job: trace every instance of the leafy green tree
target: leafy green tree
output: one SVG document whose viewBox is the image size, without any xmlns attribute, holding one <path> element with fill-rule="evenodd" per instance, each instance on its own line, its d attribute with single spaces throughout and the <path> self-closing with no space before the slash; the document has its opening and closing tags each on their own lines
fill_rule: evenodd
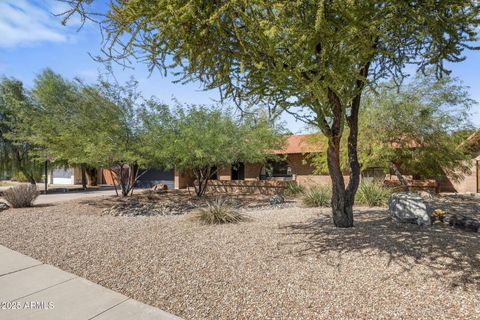
<svg viewBox="0 0 480 320">
<path fill-rule="evenodd" d="M 0 83 L 0 160 L 1 170 L 5 173 L 16 175 L 19 171 L 31 184 L 36 185 L 35 177 L 41 175 L 41 164 L 35 157 L 35 153 L 36 147 L 28 142 L 27 138 L 34 133 L 30 125 L 31 115 L 34 110 L 34 106 L 27 92 L 24 90 L 22 82 L 14 79 L 3 78 Z"/>
<path fill-rule="evenodd" d="M 334 224 L 339 227 L 353 227 L 353 204 L 359 182 L 360 166 L 357 153 L 358 117 L 362 93 L 365 87 L 374 86 L 383 78 L 392 77 L 400 81 L 406 65 L 413 65 L 422 70 L 433 65 L 439 76 L 447 72 L 444 61 L 459 62 L 465 59 L 464 49 L 473 49 L 478 36 L 480 4 L 475 0 L 410 1 L 400 0 L 379 1 L 367 0 L 358 1 L 332 0 L 277 1 L 237 0 L 226 1 L 186 0 L 160 0 L 155 2 L 147 1 L 112 1 L 102 23 L 106 36 L 103 54 L 99 59 L 126 62 L 131 58 L 147 63 L 150 70 L 157 68 L 164 72 L 171 69 L 180 81 L 200 80 L 209 88 L 219 88 L 224 98 L 251 98 L 272 101 L 298 118 L 317 127 L 328 139 L 328 167 L 332 182 L 332 210 Z M 340 153 L 341 140 L 345 126 L 348 126 L 348 158 L 350 179 L 347 186 L 342 175 Z M 78 12 L 82 19 L 89 19 L 88 11 L 92 0 L 68 0 L 73 8 L 65 13 L 65 21 Z"/>
<path fill-rule="evenodd" d="M 430 76 L 419 76 L 399 92 L 390 86 L 381 86 L 378 90 L 378 94 L 369 94 L 365 100 L 365 111 L 360 120 L 364 133 L 362 139 L 363 166 L 371 166 L 380 165 L 396 174 L 405 191 L 409 189 L 404 175 L 408 174 L 418 179 L 434 178 L 439 179 L 446 175 L 455 180 L 459 180 L 470 170 L 465 161 L 470 157 L 460 145 L 465 141 L 463 131 L 472 130 L 469 111 L 476 102 L 469 98 L 468 92 L 462 87 L 456 84 L 457 80 L 448 77 L 438 80 Z"/>
<path fill-rule="evenodd" d="M 100 77 L 97 85 L 87 85 L 79 81 L 69 81 L 50 70 L 46 70 L 35 79 L 35 85 L 32 92 L 39 106 L 32 125 L 36 134 L 29 139 L 35 143 L 46 148 L 50 156 L 57 163 L 70 166 L 80 166 L 82 170 L 82 180 L 85 187 L 85 173 L 89 173 L 91 183 L 96 180 L 95 172 L 97 168 L 101 166 L 110 168 L 116 173 L 117 181 L 121 188 L 122 195 L 126 196 L 132 193 L 138 178 L 138 171 L 139 165 L 147 166 L 154 164 L 155 159 L 143 153 L 139 141 L 142 125 L 140 114 L 148 105 L 137 89 L 137 82 L 133 79 L 122 85 L 115 82 L 111 83 L 104 78 Z M 143 141 L 144 145 L 148 145 L 148 141 Z"/>
<path fill-rule="evenodd" d="M 35 78 L 32 94 L 38 106 L 32 125 L 36 134 L 29 138 L 36 144 L 43 146 L 47 151 L 49 158 L 54 160 L 54 166 L 80 166 L 82 171 L 82 184 L 86 189 L 86 172 L 92 172 L 95 165 L 92 153 L 86 152 L 93 147 L 91 139 L 92 133 L 89 126 L 90 120 L 94 120 L 98 125 L 98 119 L 87 103 L 88 96 L 84 96 L 86 89 L 79 81 L 70 81 L 55 73 L 51 69 L 46 69 Z M 95 180 L 90 177 L 90 181 Z"/>
<path fill-rule="evenodd" d="M 200 197 L 205 194 L 209 180 L 216 172 L 216 168 L 240 162 L 249 162 L 253 163 L 264 162 L 272 155 L 267 151 L 280 148 L 282 143 L 282 139 L 267 121 L 245 117 L 238 119 L 233 118 L 229 111 L 223 111 L 219 108 L 208 108 L 204 106 L 178 106 L 174 112 L 170 113 L 164 106 L 146 117 L 144 140 L 156 141 L 157 145 L 152 145 L 156 153 L 156 158 L 162 159 L 166 165 L 182 172 L 192 172 L 196 179 L 195 188 L 196 194 Z"/>
<path fill-rule="evenodd" d="M 419 179 L 440 179 L 446 175 L 453 179 L 459 180 L 470 169 L 465 161 L 469 159 L 469 155 L 461 145 L 472 129 L 469 119 L 471 107 L 476 103 L 469 96 L 465 88 L 457 84 L 458 80 L 447 77 L 438 80 L 432 75 L 418 75 L 408 84 L 398 87 L 393 83 L 389 83 L 379 86 L 376 92 L 369 92 L 363 101 L 360 116 L 359 151 L 359 160 L 363 169 L 374 167 L 382 168 L 387 172 L 392 172 L 396 174 L 404 189 L 408 192 L 408 185 L 405 175 L 410 175 Z M 327 163 L 325 155 L 320 153 L 312 156 L 317 172 L 325 171 Z M 348 164 L 344 160 L 342 167 L 344 171 L 348 169 Z M 346 138 L 341 143 L 346 144 Z"/>
</svg>

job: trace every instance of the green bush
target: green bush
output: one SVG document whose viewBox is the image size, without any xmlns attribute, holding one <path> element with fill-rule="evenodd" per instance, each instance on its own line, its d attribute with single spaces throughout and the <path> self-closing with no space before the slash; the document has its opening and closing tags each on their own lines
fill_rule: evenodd
<svg viewBox="0 0 480 320">
<path fill-rule="evenodd" d="M 369 207 L 378 206 L 383 206 L 387 205 L 389 198 L 393 191 L 389 188 L 384 186 L 382 183 L 376 182 L 362 182 L 360 185 L 356 194 L 356 203 L 362 205 L 371 206 Z"/>
<path fill-rule="evenodd" d="M 308 207 L 329 207 L 331 204 L 331 200 L 332 194 L 330 186 L 318 186 L 308 189 L 304 194 L 302 200 L 303 204 Z"/>
<path fill-rule="evenodd" d="M 33 201 L 38 197 L 38 192 L 35 185 L 28 184 L 22 184 L 17 186 L 9 188 L 3 192 L 3 198 L 14 208 L 30 207 L 33 206 Z"/>
<path fill-rule="evenodd" d="M 192 219 L 199 221 L 205 224 L 216 224 L 235 223 L 247 220 L 246 216 L 240 213 L 226 203 L 226 200 L 218 198 L 213 201 L 208 203 L 206 208 L 201 208 L 193 213 Z"/>
<path fill-rule="evenodd" d="M 284 190 L 283 195 L 289 197 L 295 197 L 305 192 L 305 187 L 294 182 L 289 182 Z"/>
</svg>

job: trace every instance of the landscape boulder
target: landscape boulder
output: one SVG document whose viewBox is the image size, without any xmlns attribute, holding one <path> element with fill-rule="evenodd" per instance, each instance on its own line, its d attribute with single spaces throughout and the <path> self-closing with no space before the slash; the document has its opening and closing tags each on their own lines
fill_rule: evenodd
<svg viewBox="0 0 480 320">
<path fill-rule="evenodd" d="M 3 202 L 0 202 L 0 212 L 6 210 L 10 208 L 10 207 L 7 203 Z"/>
<path fill-rule="evenodd" d="M 415 193 L 395 193 L 390 196 L 389 202 L 389 211 L 391 216 L 395 219 L 401 222 L 411 223 L 415 223 L 419 225 L 423 225 L 427 226 L 431 225 L 431 218 L 427 211 L 427 207 L 424 201 L 421 196 Z"/>
<path fill-rule="evenodd" d="M 154 191 L 161 192 L 163 192 L 168 190 L 168 186 L 165 184 L 158 184 L 154 185 L 151 189 Z"/>
<path fill-rule="evenodd" d="M 277 195 L 273 195 L 270 199 L 270 204 L 273 205 L 277 205 L 282 204 L 284 203 L 284 199 L 281 195 L 275 194 Z"/>
</svg>

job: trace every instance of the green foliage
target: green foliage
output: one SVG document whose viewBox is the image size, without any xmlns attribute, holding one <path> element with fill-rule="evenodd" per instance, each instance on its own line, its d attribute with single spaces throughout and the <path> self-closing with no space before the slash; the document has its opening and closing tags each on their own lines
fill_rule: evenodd
<svg viewBox="0 0 480 320">
<path fill-rule="evenodd" d="M 9 188 L 3 192 L 3 198 L 14 208 L 18 208 L 29 207 L 33 206 L 34 201 L 38 196 L 38 192 L 35 185 L 29 184 L 22 184 L 17 186 Z"/>
<path fill-rule="evenodd" d="M 455 179 L 459 178 L 469 170 L 465 162 L 469 157 L 460 146 L 464 140 L 462 134 L 454 133 L 470 129 L 469 111 L 474 102 L 469 98 L 466 90 L 458 84 L 456 80 L 446 77 L 438 81 L 430 76 L 418 76 L 413 82 L 407 85 L 399 93 L 386 86 L 379 88 L 378 95 L 369 94 L 365 100 L 365 111 L 360 120 L 363 128 L 361 153 L 364 166 L 382 166 L 386 168 L 393 162 L 397 164 L 401 172 L 419 178 L 438 178 L 446 174 Z"/>
<path fill-rule="evenodd" d="M 384 186 L 383 183 L 377 182 L 362 182 L 359 187 L 355 199 L 356 204 L 369 206 L 370 207 L 379 206 L 383 206 L 387 205 L 389 197 L 393 192 L 393 190 L 389 188 Z"/>
<path fill-rule="evenodd" d="M 229 110 L 224 111 L 218 107 L 192 106 L 184 106 L 178 105 L 174 112 L 169 112 L 168 108 L 158 107 L 154 113 L 147 113 L 145 117 L 145 134 L 144 139 L 154 141 L 151 152 L 170 167 L 174 167 L 181 172 L 193 172 L 197 180 L 196 189 L 197 195 L 201 196 L 205 193 L 208 180 L 214 172 L 210 169 L 238 162 L 245 162 L 256 163 L 265 161 L 272 156 L 268 151 L 281 147 L 282 139 L 267 121 L 247 117 L 235 119 Z"/>
<path fill-rule="evenodd" d="M 296 197 L 303 194 L 305 191 L 305 187 L 302 185 L 297 184 L 299 183 L 289 182 L 284 190 L 283 195 L 289 197 Z"/>
<path fill-rule="evenodd" d="M 311 207 L 331 207 L 332 189 L 328 186 L 317 186 L 311 188 L 304 192 L 304 194 L 302 198 L 302 202 L 304 206 Z"/>
<path fill-rule="evenodd" d="M 425 76 L 418 74 L 413 81 L 397 89 L 392 82 L 379 87 L 376 92 L 370 92 L 365 96 L 360 115 L 358 146 L 359 160 L 363 169 L 374 167 L 384 168 L 385 172 L 389 172 L 391 163 L 396 163 L 403 174 L 412 175 L 418 178 L 437 178 L 447 174 L 452 178 L 459 178 L 469 170 L 464 161 L 470 157 L 461 146 L 472 129 L 469 120 L 469 112 L 471 107 L 475 102 L 469 98 L 467 91 L 454 79 L 448 77 L 438 80 L 431 75 Z M 315 168 L 315 173 L 322 174 L 328 172 L 326 152 L 311 155 L 311 160 Z M 344 171 L 348 170 L 348 159 L 344 146 L 341 166 Z M 347 146 L 347 140 L 345 135 L 342 139 L 342 145 Z M 314 139 L 326 140 L 323 136 Z"/>
<path fill-rule="evenodd" d="M 35 183 L 35 175 L 38 171 L 41 165 L 35 156 L 36 146 L 28 141 L 28 137 L 36 134 L 32 129 L 31 125 L 32 117 L 35 111 L 34 105 L 20 81 L 14 79 L 2 78 L 0 84 L 0 174 L 9 176 L 22 175 L 31 183 Z"/>
<path fill-rule="evenodd" d="M 246 216 L 240 213 L 230 206 L 228 205 L 226 200 L 221 198 L 216 198 L 215 200 L 208 203 L 206 208 L 201 208 L 197 210 L 197 212 L 193 213 L 192 218 L 193 219 L 205 224 L 215 224 L 236 223 L 247 220 Z"/>
</svg>

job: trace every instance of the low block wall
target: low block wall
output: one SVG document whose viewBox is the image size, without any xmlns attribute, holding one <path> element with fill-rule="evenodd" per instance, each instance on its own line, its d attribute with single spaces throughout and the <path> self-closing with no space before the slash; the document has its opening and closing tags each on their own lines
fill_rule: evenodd
<svg viewBox="0 0 480 320">
<path fill-rule="evenodd" d="M 224 193 L 238 193 L 261 194 L 271 195 L 275 194 L 280 193 L 286 188 L 287 184 L 293 181 L 284 181 L 262 180 L 209 180 L 207 192 Z"/>
</svg>

